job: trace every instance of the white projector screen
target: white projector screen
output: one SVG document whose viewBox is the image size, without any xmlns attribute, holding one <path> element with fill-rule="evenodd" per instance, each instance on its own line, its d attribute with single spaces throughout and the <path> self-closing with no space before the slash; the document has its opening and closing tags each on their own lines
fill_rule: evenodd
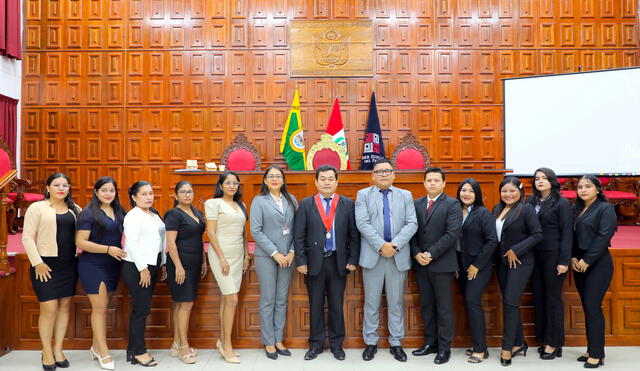
<svg viewBox="0 0 640 371">
<path fill-rule="evenodd" d="M 531 175 L 538 167 L 550 167 L 559 175 L 602 174 L 637 175 L 640 171 L 640 68 L 612 70 L 507 79 L 503 80 L 504 97 L 505 167 L 520 175 Z"/>
</svg>

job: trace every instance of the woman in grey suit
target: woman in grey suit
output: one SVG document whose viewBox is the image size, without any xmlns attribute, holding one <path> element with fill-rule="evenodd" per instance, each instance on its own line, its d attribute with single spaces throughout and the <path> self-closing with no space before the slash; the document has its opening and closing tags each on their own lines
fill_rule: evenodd
<svg viewBox="0 0 640 371">
<path fill-rule="evenodd" d="M 250 223 L 251 233 L 255 241 L 255 260 L 254 267 L 258 275 L 260 286 L 260 315 L 261 335 L 267 357 L 275 360 L 279 355 L 288 356 L 292 355 L 282 342 L 285 322 L 289 287 L 293 270 L 292 263 L 294 256 L 292 233 L 295 210 L 299 207 L 296 198 L 287 192 L 285 176 L 283 170 L 277 166 L 269 166 L 264 173 L 261 194 L 255 197 L 251 202 Z"/>
</svg>

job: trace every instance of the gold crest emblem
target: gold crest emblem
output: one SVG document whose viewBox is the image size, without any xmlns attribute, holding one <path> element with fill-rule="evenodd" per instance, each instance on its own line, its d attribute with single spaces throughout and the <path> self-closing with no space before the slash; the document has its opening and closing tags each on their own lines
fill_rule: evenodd
<svg viewBox="0 0 640 371">
<path fill-rule="evenodd" d="M 314 45 L 314 55 L 316 63 L 322 66 L 326 66 L 330 68 L 334 68 L 337 66 L 341 66 L 347 63 L 349 59 L 349 49 L 350 37 L 341 35 L 337 30 L 329 30 L 322 33 L 314 33 L 313 37 Z"/>
</svg>

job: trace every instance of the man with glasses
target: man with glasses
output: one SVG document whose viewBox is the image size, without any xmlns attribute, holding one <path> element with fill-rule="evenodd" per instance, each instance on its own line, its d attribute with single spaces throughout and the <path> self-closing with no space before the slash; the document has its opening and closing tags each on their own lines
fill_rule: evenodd
<svg viewBox="0 0 640 371">
<path fill-rule="evenodd" d="M 380 303 L 382 290 L 384 286 L 387 302 L 390 351 L 396 360 L 403 362 L 407 361 L 407 356 L 401 346 L 400 342 L 404 336 L 404 319 L 403 290 L 408 271 L 411 266 L 411 262 L 409 241 L 417 230 L 416 212 L 412 195 L 409 191 L 393 187 L 394 171 L 391 162 L 386 159 L 380 159 L 374 164 L 372 178 L 374 185 L 358 191 L 355 206 L 356 225 L 361 234 L 361 247 L 359 263 L 363 268 L 363 280 L 365 296 L 363 335 L 366 346 L 362 356 L 365 361 L 373 359 L 377 350 Z"/>
<path fill-rule="evenodd" d="M 325 338 L 324 304 L 326 296 L 328 303 L 328 332 L 331 353 L 338 360 L 345 360 L 345 353 L 342 347 L 345 335 L 343 301 L 347 274 L 357 268 L 360 246 L 360 236 L 355 224 L 354 205 L 352 200 L 336 193 L 338 182 L 337 168 L 324 164 L 316 170 L 316 181 L 317 193 L 302 200 L 296 213 L 293 230 L 295 254 L 295 262 L 298 272 L 304 274 L 309 296 L 310 322 L 309 349 L 304 356 L 305 360 L 315 359 L 323 350 Z"/>
</svg>

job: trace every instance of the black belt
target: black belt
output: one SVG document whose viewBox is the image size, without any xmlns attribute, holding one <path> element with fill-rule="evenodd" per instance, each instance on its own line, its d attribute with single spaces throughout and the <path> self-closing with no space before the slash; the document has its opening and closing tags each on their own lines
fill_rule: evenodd
<svg viewBox="0 0 640 371">
<path fill-rule="evenodd" d="M 333 256 L 335 251 L 331 250 L 333 251 L 326 252 L 326 250 L 323 254 L 324 259 L 325 258 Z"/>
</svg>

